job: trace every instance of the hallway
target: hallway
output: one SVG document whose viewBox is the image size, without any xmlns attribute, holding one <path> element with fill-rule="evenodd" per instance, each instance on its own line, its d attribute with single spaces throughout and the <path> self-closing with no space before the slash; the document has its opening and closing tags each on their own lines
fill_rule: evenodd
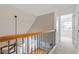
<svg viewBox="0 0 79 59">
<path fill-rule="evenodd" d="M 53 53 L 54 54 L 76 54 L 77 53 L 77 49 L 74 47 L 72 42 L 73 40 L 72 41 L 72 36 L 73 32 L 72 34 L 73 27 L 72 29 L 73 25 L 72 27 L 73 22 L 72 24 L 73 20 L 72 22 L 72 15 L 74 14 L 68 14 L 66 15 L 62 15 L 60 18 L 60 26 L 59 24 L 60 28 L 59 27 L 60 31 L 60 41 L 58 45 L 55 49 Z"/>
<path fill-rule="evenodd" d="M 61 41 L 59 44 L 52 53 L 53 54 L 79 54 L 77 53 L 79 50 L 76 49 L 73 45 L 71 41 L 68 41 L 69 38 L 64 38 L 66 37 L 62 38 L 66 41 Z"/>
</svg>

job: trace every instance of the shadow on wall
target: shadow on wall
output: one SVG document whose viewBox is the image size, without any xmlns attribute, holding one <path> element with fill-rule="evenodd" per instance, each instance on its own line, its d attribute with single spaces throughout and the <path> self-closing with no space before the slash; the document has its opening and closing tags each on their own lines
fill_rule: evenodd
<svg viewBox="0 0 79 59">
<path fill-rule="evenodd" d="M 37 17 L 35 21 L 31 27 L 28 32 L 42 32 L 49 31 L 54 29 L 54 13 L 52 13 L 43 15 Z"/>
</svg>

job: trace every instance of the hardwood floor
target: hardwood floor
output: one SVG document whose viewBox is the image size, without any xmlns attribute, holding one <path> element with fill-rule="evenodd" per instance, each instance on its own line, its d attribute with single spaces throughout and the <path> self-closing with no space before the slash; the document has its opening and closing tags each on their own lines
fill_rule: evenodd
<svg viewBox="0 0 79 59">
<path fill-rule="evenodd" d="M 31 53 L 33 54 L 47 54 L 47 53 L 44 49 L 38 48 Z"/>
</svg>

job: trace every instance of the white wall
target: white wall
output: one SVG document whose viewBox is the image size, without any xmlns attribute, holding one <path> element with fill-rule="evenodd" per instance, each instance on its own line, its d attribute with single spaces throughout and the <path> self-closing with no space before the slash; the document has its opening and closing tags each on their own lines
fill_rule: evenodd
<svg viewBox="0 0 79 59">
<path fill-rule="evenodd" d="M 56 29 L 56 43 L 57 45 L 60 41 L 60 15 L 58 11 L 56 11 L 55 14 L 55 23 L 56 27 L 55 25 Z"/>
<path fill-rule="evenodd" d="M 74 32 L 73 38 L 74 42 L 73 42 L 78 49 L 79 47 L 79 31 L 78 33 L 79 27 L 79 5 L 77 5 L 75 9 L 74 16 L 73 15 L 74 19 L 74 25 L 75 23 L 74 28 L 73 34 Z"/>
<path fill-rule="evenodd" d="M 39 32 L 43 32 L 50 31 L 54 29 L 54 13 L 50 13 L 48 14 L 42 15 L 37 17 L 36 20 L 31 27 L 28 32 L 37 32 L 35 31 Z"/>
<path fill-rule="evenodd" d="M 59 10 L 57 11 L 59 15 L 65 15 L 74 13 L 75 9 L 75 7 L 71 8 L 64 10 L 66 9 L 62 10 Z"/>
<path fill-rule="evenodd" d="M 0 5 L 0 37 L 2 35 L 6 35 L 15 34 L 15 20 L 14 16 L 17 15 L 18 17 L 18 25 L 17 23 L 18 27 L 18 31 L 17 29 L 18 33 L 26 33 L 31 26 L 34 21 L 36 17 L 37 16 L 32 15 L 28 13 L 26 13 L 16 8 L 15 6 L 11 5 Z"/>
<path fill-rule="evenodd" d="M 15 33 L 15 29 L 14 31 L 15 28 L 14 25 L 14 20 L 15 8 L 11 7 L 13 6 L 7 5 L 0 5 L 0 35 L 4 35 L 13 34 Z"/>
<path fill-rule="evenodd" d="M 36 16 L 33 15 L 22 11 L 16 8 L 17 11 L 16 14 L 18 16 L 18 20 L 17 23 L 18 21 L 17 27 L 18 29 L 17 30 L 18 34 L 23 33 L 29 32 L 28 31 L 36 19 Z"/>
</svg>

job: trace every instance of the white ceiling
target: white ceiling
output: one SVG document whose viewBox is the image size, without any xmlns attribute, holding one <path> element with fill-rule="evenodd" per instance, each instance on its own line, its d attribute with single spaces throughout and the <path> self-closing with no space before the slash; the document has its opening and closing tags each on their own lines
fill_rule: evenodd
<svg viewBox="0 0 79 59">
<path fill-rule="evenodd" d="M 16 7 L 17 8 L 25 12 L 28 12 L 32 14 L 37 16 L 45 14 L 59 10 L 63 10 L 71 8 L 74 8 L 76 6 L 73 4 L 22 4 L 20 5 L 15 5 Z"/>
</svg>

